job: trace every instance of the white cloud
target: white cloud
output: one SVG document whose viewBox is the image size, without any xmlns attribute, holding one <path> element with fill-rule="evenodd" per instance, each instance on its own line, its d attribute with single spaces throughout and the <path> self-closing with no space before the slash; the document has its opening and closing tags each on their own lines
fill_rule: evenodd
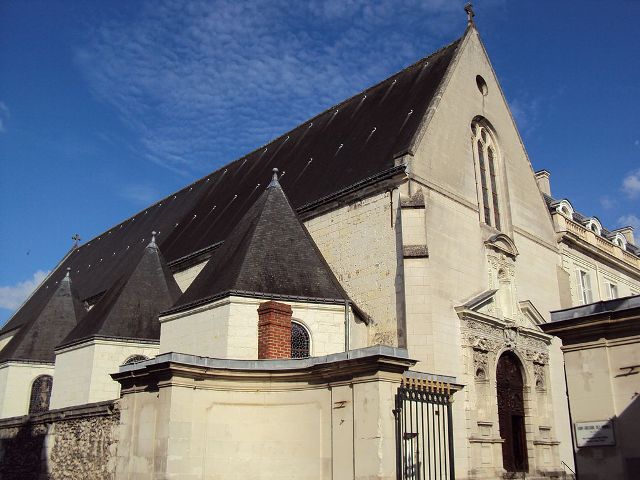
<svg viewBox="0 0 640 480">
<path fill-rule="evenodd" d="M 622 186 L 622 190 L 630 199 L 634 199 L 640 196 L 640 169 L 630 173 L 623 179 Z"/>
<path fill-rule="evenodd" d="M 618 220 L 618 225 L 621 227 L 629 226 L 633 227 L 635 235 L 640 235 L 640 218 L 634 214 L 622 215 Z"/>
<path fill-rule="evenodd" d="M 615 207 L 617 202 L 609 196 L 608 195 L 604 195 L 599 198 L 600 205 L 601 205 L 603 209 L 608 210 L 609 210 Z"/>
<path fill-rule="evenodd" d="M 533 132 L 537 127 L 539 123 L 541 101 L 537 98 L 527 99 L 521 99 L 517 98 L 509 102 L 509 106 L 512 114 L 522 135 L 527 135 Z"/>
<path fill-rule="evenodd" d="M 13 310 L 17 309 L 22 303 L 35 289 L 49 273 L 48 271 L 37 270 L 30 279 L 12 285 L 4 286 L 0 286 L 0 308 L 4 309 Z"/>
<path fill-rule="evenodd" d="M 152 186 L 141 184 L 130 184 L 123 187 L 116 193 L 121 197 L 138 205 L 148 205 L 158 200 L 162 195 Z"/>
<path fill-rule="evenodd" d="M 401 2 L 383 0 L 374 4 L 364 0 L 294 2 L 271 0 L 262 2 L 158 0 L 141 4 L 136 13 L 99 25 L 77 53 L 77 60 L 96 96 L 113 107 L 122 119 L 139 137 L 142 157 L 179 172 L 207 171 L 264 143 L 332 105 L 382 79 L 462 34 L 465 24 L 462 2 L 408 0 Z"/>
<path fill-rule="evenodd" d="M 4 102 L 0 101 L 0 133 L 2 133 L 6 132 L 6 129 L 5 124 L 8 119 L 10 116 L 10 112 L 7 106 Z"/>
</svg>

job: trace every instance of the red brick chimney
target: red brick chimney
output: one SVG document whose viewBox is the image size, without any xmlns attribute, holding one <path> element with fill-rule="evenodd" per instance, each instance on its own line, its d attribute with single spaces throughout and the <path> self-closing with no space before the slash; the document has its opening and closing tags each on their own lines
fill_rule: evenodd
<svg viewBox="0 0 640 480">
<path fill-rule="evenodd" d="M 258 359 L 274 359 L 291 358 L 291 329 L 292 309 L 289 305 L 273 301 L 268 301 L 261 304 L 258 309 L 259 320 L 258 323 Z"/>
</svg>

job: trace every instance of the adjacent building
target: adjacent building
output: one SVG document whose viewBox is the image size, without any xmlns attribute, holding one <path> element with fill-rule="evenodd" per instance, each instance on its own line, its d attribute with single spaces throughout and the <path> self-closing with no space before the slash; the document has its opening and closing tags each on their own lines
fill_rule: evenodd
<svg viewBox="0 0 640 480">
<path fill-rule="evenodd" d="M 569 400 L 571 412 L 576 460 L 579 478 L 585 480 L 605 478 L 616 479 L 629 479 L 636 478 L 640 469 L 640 443 L 638 439 L 638 426 L 640 422 L 640 310 L 640 296 L 635 296 L 598 302 L 552 312 L 552 322 L 542 325 L 543 331 L 562 338 Z"/>
</svg>

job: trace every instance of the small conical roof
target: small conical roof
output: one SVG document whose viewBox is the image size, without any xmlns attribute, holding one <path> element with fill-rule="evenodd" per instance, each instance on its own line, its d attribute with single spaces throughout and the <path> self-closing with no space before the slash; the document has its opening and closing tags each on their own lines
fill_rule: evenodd
<svg viewBox="0 0 640 480">
<path fill-rule="evenodd" d="M 93 337 L 123 338 L 149 340 L 158 340 L 160 336 L 159 313 L 174 304 L 181 292 L 176 282 L 155 242 L 155 237 L 140 255 L 138 262 L 128 275 L 123 276 L 112 286 L 89 312 L 81 323 L 71 331 L 61 344 L 63 346 Z"/>
<path fill-rule="evenodd" d="M 178 311 L 229 294 L 242 294 L 250 296 L 261 296 L 316 299 L 324 301 L 344 302 L 348 297 L 290 204 L 275 175 L 271 183 L 237 224 L 225 241 L 170 312 Z"/>
<path fill-rule="evenodd" d="M 57 287 L 38 314 L 28 323 L 22 326 L 12 339 L 0 353 L 0 361 L 17 360 L 22 360 L 48 362 L 54 362 L 55 358 L 54 351 L 55 346 L 71 331 L 86 314 L 85 310 L 72 287 L 72 283 L 68 270 L 65 276 L 60 280 Z"/>
</svg>

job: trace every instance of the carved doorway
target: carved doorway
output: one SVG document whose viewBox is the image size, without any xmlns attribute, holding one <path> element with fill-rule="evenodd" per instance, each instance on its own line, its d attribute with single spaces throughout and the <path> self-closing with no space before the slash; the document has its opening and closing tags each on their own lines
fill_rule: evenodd
<svg viewBox="0 0 640 480">
<path fill-rule="evenodd" d="M 521 363 L 513 352 L 505 352 L 498 361 L 496 374 L 497 386 L 497 396 L 500 436 L 504 441 L 502 445 L 503 461 L 503 467 L 509 472 L 528 472 L 528 462 L 525 431 L 524 400 L 524 385 L 521 368 Z"/>
</svg>

